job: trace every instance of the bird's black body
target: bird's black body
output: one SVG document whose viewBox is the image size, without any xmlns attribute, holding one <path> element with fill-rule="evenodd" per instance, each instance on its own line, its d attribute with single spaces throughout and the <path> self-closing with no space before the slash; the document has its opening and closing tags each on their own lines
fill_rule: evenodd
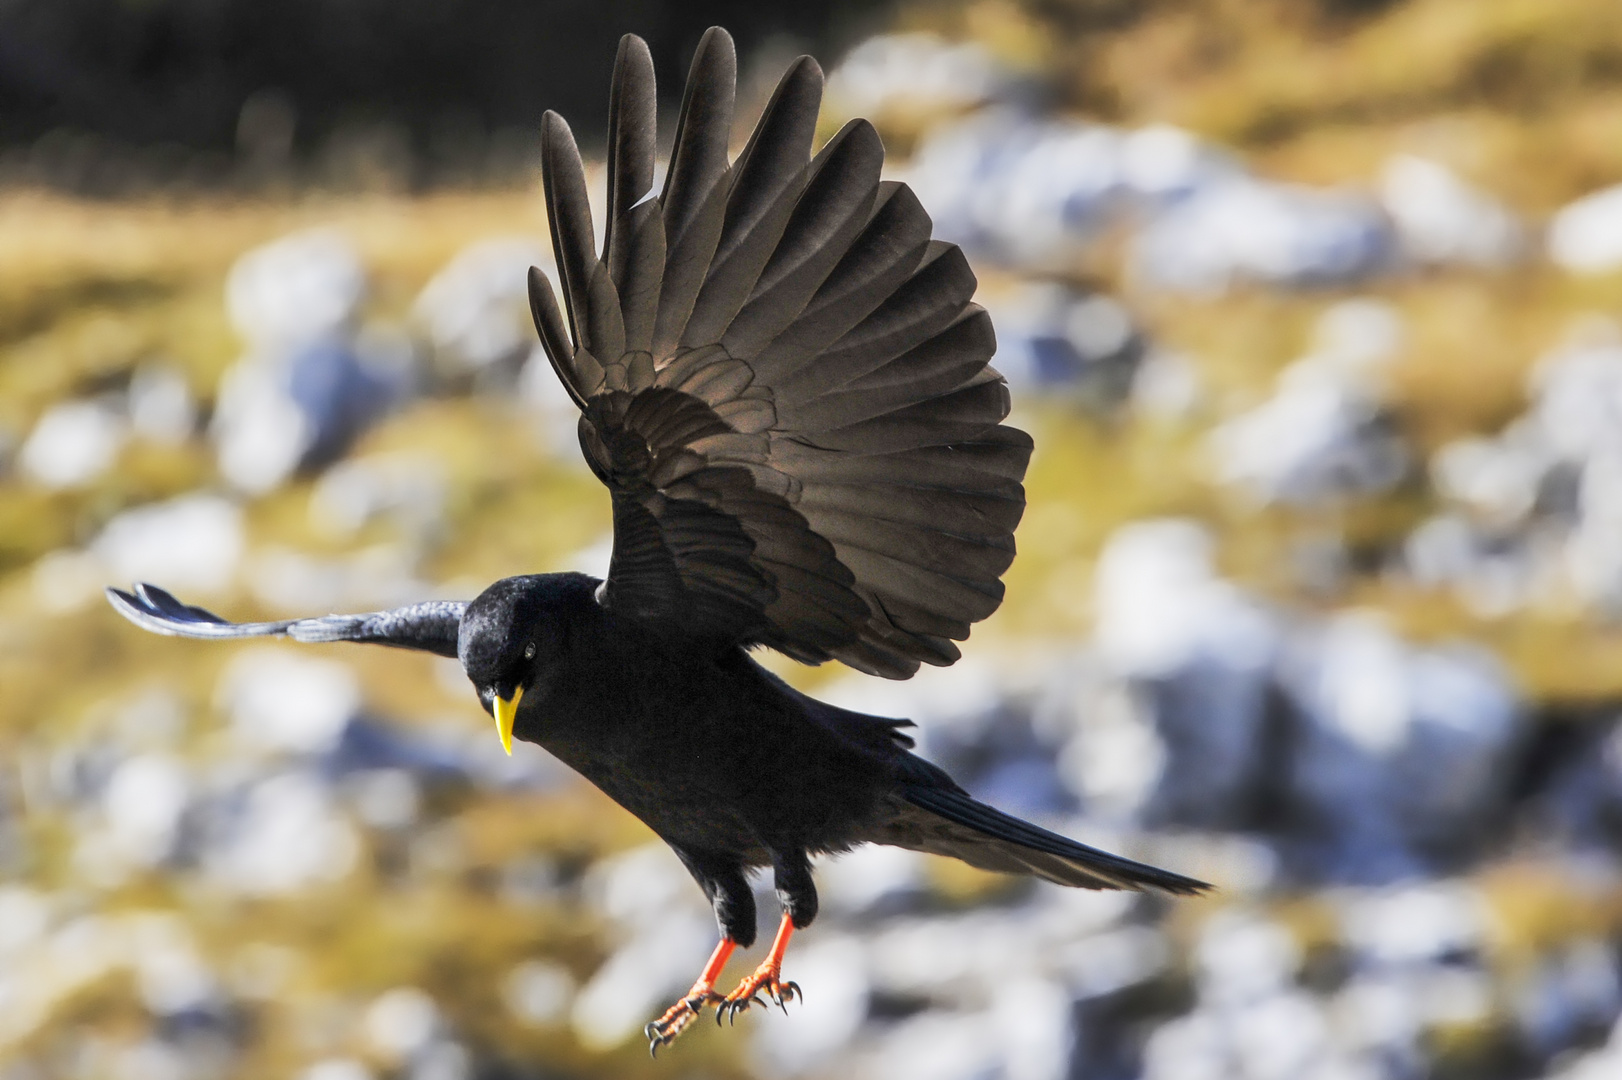
<svg viewBox="0 0 1622 1080">
<path fill-rule="evenodd" d="M 806 858 L 874 841 L 955 855 L 985 865 L 995 832 L 979 832 L 924 808 L 930 800 L 981 814 L 993 828 L 1001 815 L 969 798 L 943 771 L 910 753 L 909 721 L 879 718 L 837 708 L 797 692 L 753 661 L 742 648 L 657 632 L 640 619 L 619 617 L 597 602 L 598 580 L 577 573 L 505 578 L 472 603 L 461 621 L 462 661 L 476 681 L 524 688 L 513 735 L 543 747 L 590 780 L 669 843 L 715 903 L 724 934 L 746 946 L 754 937 L 753 900 L 743 872 L 770 866 L 795 925 L 808 924 L 817 909 Z M 1045 867 L 1018 867 L 1073 884 L 1116 887 L 1124 878 L 1183 892 L 1196 883 L 1045 834 L 1055 849 Z M 533 659 L 514 643 L 536 642 Z"/>
<path fill-rule="evenodd" d="M 710 984 L 733 947 L 753 942 L 756 921 L 746 871 L 770 866 L 786 916 L 766 963 L 724 1002 L 735 1010 L 760 990 L 782 997 L 778 970 L 789 936 L 817 912 L 808 857 L 874 841 L 954 857 L 980 868 L 1033 875 L 1068 886 L 1199 892 L 1203 883 L 1089 848 L 976 802 L 942 771 L 910 753 L 909 722 L 850 713 L 802 695 L 752 661 L 747 649 L 767 646 L 810 664 L 836 659 L 870 674 L 906 679 L 922 664 L 950 665 L 971 626 L 998 608 L 1023 506 L 1030 437 L 1007 425 L 1009 390 L 988 362 L 996 347 L 988 315 L 971 300 L 977 282 L 958 248 L 932 239 L 929 217 L 905 185 L 881 181 L 882 148 L 870 124 L 854 120 L 811 157 L 822 76 L 808 56 L 792 64 L 743 153 L 729 160 L 735 62 L 730 38 L 713 29 L 698 47 L 663 188 L 654 190 L 656 113 L 651 60 L 639 38 L 622 41 L 610 106 L 607 230 L 597 245 L 573 134 L 550 112 L 542 127 L 543 172 L 564 307 L 544 274 L 530 271 L 536 329 L 554 369 L 580 410 L 581 450 L 612 498 L 615 544 L 607 580 L 560 573 L 501 579 L 470 603 L 431 602 L 387 612 L 236 626 L 147 585 L 108 594 L 121 613 L 153 632 L 208 638 L 283 635 L 305 642 L 364 641 L 456 656 L 502 734 L 543 746 L 647 824 L 674 849 L 713 902 L 724 940 L 691 993 L 648 1030 L 654 1047 L 673 1039 L 714 995 Z"/>
<path fill-rule="evenodd" d="M 839 712 L 796 693 L 735 647 L 719 653 L 686 639 L 668 637 L 603 609 L 594 598 L 598 580 L 566 573 L 507 580 L 501 586 L 520 586 L 539 647 L 529 668 L 514 737 L 538 744 L 590 780 L 672 846 L 717 905 L 724 932 L 746 946 L 755 934 L 752 896 L 743 871 L 757 867 L 803 868 L 808 853 L 844 850 L 877 835 L 889 793 L 899 786 L 906 752 L 893 723 Z M 480 628 L 503 626 L 519 589 L 500 587 L 469 607 L 464 640 L 477 640 Z M 805 923 L 816 910 L 815 892 L 806 886 L 791 898 Z"/>
</svg>

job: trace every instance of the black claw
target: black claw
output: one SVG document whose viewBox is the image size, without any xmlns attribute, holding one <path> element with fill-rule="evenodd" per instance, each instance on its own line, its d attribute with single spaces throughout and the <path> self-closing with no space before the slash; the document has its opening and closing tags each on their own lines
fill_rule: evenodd
<svg viewBox="0 0 1622 1080">
<path fill-rule="evenodd" d="M 785 994 L 802 1003 L 804 999 L 803 992 L 797 983 L 791 981 L 783 985 L 783 989 Z"/>
</svg>

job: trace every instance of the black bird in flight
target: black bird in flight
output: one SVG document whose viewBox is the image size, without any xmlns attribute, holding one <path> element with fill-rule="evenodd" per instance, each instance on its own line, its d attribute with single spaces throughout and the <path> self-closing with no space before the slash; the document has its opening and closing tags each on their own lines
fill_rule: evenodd
<svg viewBox="0 0 1622 1080">
<path fill-rule="evenodd" d="M 534 319 L 547 356 L 580 411 L 579 438 L 590 467 L 611 492 L 614 541 L 607 581 L 565 572 L 499 580 L 470 603 L 430 602 L 378 613 L 234 625 L 148 584 L 108 595 L 123 615 L 152 632 L 206 638 L 282 635 L 304 642 L 371 642 L 458 657 L 508 750 L 513 736 L 542 746 L 589 779 L 668 842 L 713 904 L 722 939 L 689 993 L 646 1028 L 651 1050 L 674 1040 L 708 1004 L 734 1016 L 764 993 L 780 1004 L 798 992 L 780 973 L 788 940 L 818 912 L 808 857 L 873 842 L 954 857 L 974 866 L 1080 887 L 1198 893 L 1204 883 L 1084 846 L 977 802 L 940 769 L 910 753 L 909 722 L 846 711 L 802 695 L 756 664 L 746 650 L 765 645 L 811 665 L 831 659 L 896 680 L 959 659 L 958 641 L 1000 605 L 1032 440 L 1001 422 L 1010 410 L 1007 384 L 988 364 L 995 345 L 988 313 L 970 301 L 977 282 L 958 247 L 931 239 L 931 220 L 907 185 L 880 180 L 883 148 L 871 124 L 855 119 L 811 155 L 824 76 L 810 56 L 790 65 L 741 155 L 729 161 L 737 60 L 730 36 L 711 28 L 693 60 L 666 177 L 656 189 L 656 101 L 651 55 L 639 37 L 621 40 L 610 99 L 605 238 L 596 245 L 581 160 L 567 123 L 551 111 L 542 122 L 543 177 L 564 308 L 538 269 L 528 278 Z M 747 872 L 771 867 L 782 918 L 766 960 L 724 998 L 714 988 L 729 954 L 754 942 L 757 918 Z"/>
</svg>

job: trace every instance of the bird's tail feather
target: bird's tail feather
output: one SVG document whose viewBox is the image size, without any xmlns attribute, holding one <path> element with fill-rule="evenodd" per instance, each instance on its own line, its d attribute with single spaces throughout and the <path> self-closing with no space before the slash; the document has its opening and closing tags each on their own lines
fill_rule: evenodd
<svg viewBox="0 0 1622 1080">
<path fill-rule="evenodd" d="M 908 806 L 889 843 L 955 858 L 982 870 L 1033 875 L 1066 886 L 1094 889 L 1155 889 L 1179 895 L 1195 895 L 1211 888 L 1207 883 L 1094 849 L 982 804 L 959 790 L 922 786 L 909 788 L 903 793 Z"/>
</svg>

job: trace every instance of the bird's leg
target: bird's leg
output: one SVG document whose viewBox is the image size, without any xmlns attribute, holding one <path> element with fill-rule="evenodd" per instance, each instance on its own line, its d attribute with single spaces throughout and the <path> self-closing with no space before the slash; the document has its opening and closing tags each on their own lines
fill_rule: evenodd
<svg viewBox="0 0 1622 1080">
<path fill-rule="evenodd" d="M 773 1002 L 786 1010 L 786 1001 L 804 997 L 797 983 L 781 981 L 781 969 L 783 958 L 795 928 L 791 915 L 785 911 L 768 955 L 751 975 L 742 980 L 737 987 L 718 1003 L 716 1017 L 718 1024 L 723 1017 L 733 1021 L 739 1012 L 747 1010 L 764 991 Z"/>
<path fill-rule="evenodd" d="M 756 908 L 752 890 L 740 864 L 733 858 L 674 847 L 675 852 L 711 901 L 721 934 L 721 939 L 697 980 L 687 994 L 660 1017 L 645 1027 L 651 1053 L 675 1040 L 699 1015 L 706 1004 L 719 1003 L 723 1000 L 714 990 L 714 985 L 729 958 L 737 947 L 748 948 L 756 938 Z"/>
<path fill-rule="evenodd" d="M 786 1012 L 786 1002 L 791 999 L 804 999 L 798 984 L 781 981 L 781 968 L 784 955 L 795 930 L 809 925 L 817 913 L 818 900 L 808 860 L 802 848 L 774 852 L 774 868 L 775 887 L 783 914 L 768 955 L 754 972 L 740 983 L 717 1008 L 717 1023 L 724 1016 L 731 1020 L 751 1006 L 762 992 Z"/>
<path fill-rule="evenodd" d="M 659 1047 L 674 1041 L 700 1014 L 705 1005 L 725 1000 L 713 990 L 714 984 L 735 948 L 737 943 L 729 937 L 722 937 L 700 975 L 686 995 L 678 1001 L 659 1018 L 649 1023 L 644 1032 L 649 1041 L 650 1054 L 655 1056 Z"/>
</svg>

